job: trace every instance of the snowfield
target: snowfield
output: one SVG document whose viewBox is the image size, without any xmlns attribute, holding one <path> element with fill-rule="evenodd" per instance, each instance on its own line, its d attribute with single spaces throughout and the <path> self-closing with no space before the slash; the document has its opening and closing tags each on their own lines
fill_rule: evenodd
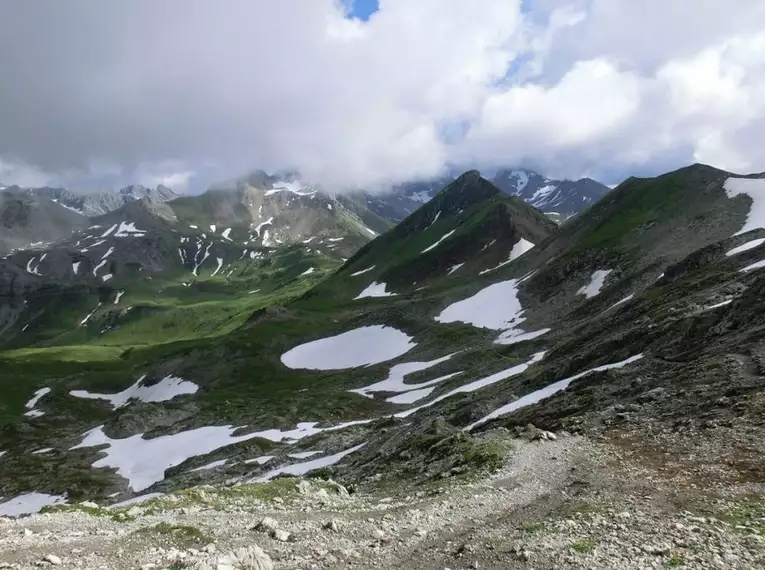
<svg viewBox="0 0 765 570">
<path fill-rule="evenodd" d="M 724 188 L 728 197 L 732 199 L 741 194 L 745 194 L 751 198 L 752 202 L 745 224 L 735 235 L 739 235 L 758 228 L 765 228 L 765 179 L 751 179 L 730 177 L 724 182 Z"/>
<path fill-rule="evenodd" d="M 420 410 L 431 406 L 439 402 L 458 394 L 473 392 L 480 389 L 497 383 L 508 378 L 524 373 L 531 366 L 544 358 L 546 352 L 541 352 L 532 355 L 530 359 L 526 362 L 488 376 L 461 386 L 439 396 L 432 400 L 414 408 L 394 414 L 395 417 L 405 418 L 415 413 Z"/>
<path fill-rule="evenodd" d="M 431 386 L 447 378 L 444 377 L 416 384 L 406 384 L 405 379 L 408 375 L 431 368 L 449 360 L 455 354 L 450 354 L 444 357 L 430 361 L 424 362 L 411 362 L 394 365 L 390 370 L 386 379 L 362 388 L 348 390 L 349 392 L 356 393 L 371 399 L 376 392 L 391 392 L 395 393 L 406 392 Z"/>
<path fill-rule="evenodd" d="M 384 297 L 395 296 L 396 294 L 391 292 L 387 292 L 386 289 L 387 285 L 384 283 L 380 283 L 374 282 L 367 287 L 356 297 L 352 300 L 364 299 L 362 298 Z"/>
<path fill-rule="evenodd" d="M 755 248 L 765 243 L 765 238 L 761 238 L 759 239 L 751 240 L 726 252 L 726 256 L 733 256 Z"/>
<path fill-rule="evenodd" d="M 300 476 L 314 470 L 334 465 L 347 456 L 362 448 L 362 447 L 367 444 L 363 443 L 346 450 L 335 454 L 307 461 L 279 467 L 271 470 L 261 476 L 250 481 L 251 482 L 265 482 L 270 480 L 279 475 L 286 474 L 296 476 Z"/>
<path fill-rule="evenodd" d="M 363 270 L 361 270 L 351 274 L 350 276 L 354 276 L 352 277 L 358 276 L 373 270 L 376 266 L 374 265 L 368 268 Z"/>
<path fill-rule="evenodd" d="M 491 413 L 465 428 L 465 431 L 469 431 L 476 427 L 490 420 L 510 413 L 523 407 L 529 406 L 538 402 L 566 389 L 571 382 L 595 372 L 600 372 L 612 369 L 621 368 L 639 360 L 643 358 L 643 354 L 639 354 L 622 361 L 615 363 L 603 365 L 587 370 L 565 379 L 553 383 L 541 389 L 535 391 L 493 411 Z"/>
<path fill-rule="evenodd" d="M 591 276 L 589 283 L 578 290 L 577 294 L 585 295 L 586 298 L 592 298 L 596 296 L 600 293 L 606 278 L 614 270 L 596 270 Z"/>
<path fill-rule="evenodd" d="M 84 399 L 97 399 L 109 401 L 113 409 L 120 408 L 128 404 L 129 400 L 136 400 L 144 402 L 159 402 L 168 401 L 180 395 L 193 394 L 197 392 L 198 386 L 192 382 L 187 381 L 179 377 L 167 376 L 154 385 L 146 386 L 141 385 L 147 376 L 143 375 L 134 384 L 121 392 L 114 394 L 107 394 L 91 393 L 86 390 L 74 390 L 69 392 L 71 396 Z"/>
<path fill-rule="evenodd" d="M 403 355 L 417 345 L 411 337 L 392 327 L 379 325 L 361 327 L 335 336 L 324 338 L 299 345 L 281 355 L 281 362 L 289 368 L 296 369 L 327 370 L 338 370 L 381 363 Z"/>
<path fill-rule="evenodd" d="M 35 492 L 30 492 L 18 496 L 0 504 L 0 516 L 15 517 L 37 513 L 44 507 L 67 503 L 67 497 Z"/>
</svg>

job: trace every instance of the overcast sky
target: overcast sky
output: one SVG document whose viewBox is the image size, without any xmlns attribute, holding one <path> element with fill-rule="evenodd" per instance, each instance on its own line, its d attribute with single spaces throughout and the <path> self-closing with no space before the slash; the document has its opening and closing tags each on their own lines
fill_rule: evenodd
<svg viewBox="0 0 765 570">
<path fill-rule="evenodd" d="M 437 174 L 446 163 L 489 169 L 500 165 L 532 167 L 550 176 L 590 176 L 612 184 L 631 174 L 654 174 L 697 161 L 740 172 L 765 171 L 765 0 L 379 0 L 357 0 L 269 0 L 0 0 L 0 182 L 26 185 L 59 184 L 74 188 L 116 187 L 132 182 L 194 190 L 253 169 L 297 168 L 312 181 L 336 187 L 380 185 Z"/>
</svg>

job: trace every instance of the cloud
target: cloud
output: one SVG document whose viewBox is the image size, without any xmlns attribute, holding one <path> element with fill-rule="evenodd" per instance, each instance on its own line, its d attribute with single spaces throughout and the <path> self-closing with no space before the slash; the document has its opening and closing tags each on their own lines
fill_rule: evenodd
<svg viewBox="0 0 765 570">
<path fill-rule="evenodd" d="M 313 180 L 337 187 L 374 186 L 438 173 L 449 162 L 468 166 L 527 165 L 558 176 L 594 175 L 610 182 L 635 171 L 654 172 L 698 159 L 740 170 L 765 170 L 765 150 L 758 127 L 765 123 L 765 5 L 759 0 L 739 0 L 734 9 L 725 0 L 570 0 L 481 0 L 383 0 L 367 21 L 348 17 L 347 4 L 338 0 L 178 0 L 121 2 L 0 0 L 0 52 L 10 55 L 0 59 L 0 182 L 30 181 L 86 187 L 145 182 L 197 187 L 259 167 L 269 170 L 296 168 Z"/>
</svg>

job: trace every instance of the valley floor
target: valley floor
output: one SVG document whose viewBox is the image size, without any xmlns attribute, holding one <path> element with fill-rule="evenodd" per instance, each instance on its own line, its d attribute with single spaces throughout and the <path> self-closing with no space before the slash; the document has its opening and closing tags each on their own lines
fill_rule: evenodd
<svg viewBox="0 0 765 570">
<path fill-rule="evenodd" d="M 479 568 L 513 569 L 592 568 L 608 569 L 689 568 L 749 569 L 765 567 L 765 488 L 760 477 L 747 477 L 748 453 L 734 451 L 750 443 L 751 458 L 763 457 L 761 426 L 705 426 L 703 433 L 692 429 L 651 431 L 647 426 L 610 428 L 598 436 L 588 437 L 561 432 L 547 439 L 547 432 L 530 431 L 537 436 L 512 438 L 513 451 L 502 470 L 465 484 L 447 480 L 402 494 L 358 491 L 349 495 L 341 485 L 318 480 L 278 479 L 268 484 L 197 488 L 116 511 L 83 505 L 82 511 L 43 514 L 23 519 L 0 519 L 0 568 L 30 568 L 41 566 L 100 569 L 228 568 L 232 566 L 196 566 L 234 549 L 258 545 L 270 556 L 276 569 L 389 568 L 432 570 Z M 492 437 L 511 438 L 503 430 Z"/>
</svg>

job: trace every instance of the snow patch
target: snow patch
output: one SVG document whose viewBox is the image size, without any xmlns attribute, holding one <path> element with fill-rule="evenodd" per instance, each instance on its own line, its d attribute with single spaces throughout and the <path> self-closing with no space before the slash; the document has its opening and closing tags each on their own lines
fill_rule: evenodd
<svg viewBox="0 0 765 570">
<path fill-rule="evenodd" d="M 396 294 L 391 292 L 387 292 L 386 289 L 387 285 L 384 283 L 380 283 L 374 282 L 366 287 L 354 300 L 365 298 L 384 297 L 395 296 Z"/>
<path fill-rule="evenodd" d="M 592 298 L 600 293 L 606 278 L 613 270 L 596 270 L 591 276 L 589 283 L 578 290 L 576 294 L 582 294 L 586 296 L 587 299 Z"/>
<path fill-rule="evenodd" d="M 299 345 L 281 355 L 281 362 L 289 368 L 296 369 L 327 370 L 339 370 L 381 363 L 403 355 L 417 345 L 411 337 L 392 327 L 380 325 L 362 327 L 333 336 L 324 338 Z"/>
<path fill-rule="evenodd" d="M 217 460 L 197 468 L 191 470 L 191 472 L 196 472 L 214 469 L 218 467 L 224 466 L 228 461 L 228 459 L 223 459 L 221 460 Z"/>
<path fill-rule="evenodd" d="M 300 274 L 300 276 L 304 276 L 312 274 L 315 270 L 316 269 L 312 267 Z"/>
<path fill-rule="evenodd" d="M 465 262 L 454 265 L 449 269 L 448 274 L 449 275 L 453 274 L 455 272 L 461 268 L 465 263 L 463 263 Z"/>
<path fill-rule="evenodd" d="M 761 238 L 759 239 L 751 240 L 726 252 L 726 256 L 733 256 L 755 248 L 765 243 L 765 238 Z"/>
<path fill-rule="evenodd" d="M 47 386 L 36 391 L 33 396 L 25 405 L 26 408 L 30 410 L 34 408 L 40 399 L 52 391 Z"/>
<path fill-rule="evenodd" d="M 118 229 L 114 236 L 122 238 L 127 237 L 141 237 L 145 236 L 146 232 L 142 230 L 136 228 L 134 223 L 121 222 Z"/>
<path fill-rule="evenodd" d="M 359 276 L 373 270 L 376 266 L 374 265 L 368 268 L 351 274 L 350 276 L 356 277 L 354 276 Z"/>
<path fill-rule="evenodd" d="M 481 271 L 480 274 L 481 275 L 494 271 L 502 267 L 507 265 L 533 248 L 536 245 L 524 238 L 520 238 L 520 240 L 513 245 L 507 260 L 492 268 Z"/>
<path fill-rule="evenodd" d="M 443 377 L 417 384 L 406 384 L 405 379 L 408 375 L 431 368 L 450 359 L 454 354 L 449 355 L 431 361 L 423 362 L 414 362 L 404 363 L 392 366 L 386 379 L 362 388 L 349 390 L 347 391 L 372 399 L 377 392 L 385 392 L 400 393 L 432 386 L 446 379 L 448 377 Z"/>
<path fill-rule="evenodd" d="M 223 258 L 218 257 L 217 259 L 216 257 L 217 262 L 217 266 L 213 273 L 212 272 L 211 277 L 214 277 L 221 269 L 223 265 Z"/>
<path fill-rule="evenodd" d="M 107 394 L 91 393 L 86 390 L 76 390 L 70 391 L 70 396 L 86 399 L 99 399 L 109 401 L 113 409 L 117 409 L 127 405 L 130 400 L 138 400 L 144 402 L 161 402 L 168 401 L 180 395 L 193 394 L 197 392 L 198 385 L 175 376 L 167 376 L 154 385 L 146 386 L 140 385 L 147 376 L 143 375 L 134 384 L 121 392 L 114 394 Z"/>
<path fill-rule="evenodd" d="M 232 241 L 230 237 L 230 233 L 232 230 L 232 228 L 227 228 L 222 232 L 221 236 L 225 239 L 231 241 Z"/>
<path fill-rule="evenodd" d="M 593 373 L 614 369 L 621 368 L 637 361 L 643 358 L 643 354 L 639 354 L 622 361 L 596 367 L 577 374 L 568 378 L 558 381 L 543 388 L 535 391 L 495 410 L 486 416 L 466 427 L 464 431 L 469 431 L 477 426 L 495 418 L 508 414 L 521 408 L 529 406 L 538 402 L 566 389 L 570 383 L 578 379 Z"/>
<path fill-rule="evenodd" d="M 44 493 L 34 492 L 30 492 L 18 496 L 0 504 L 0 516 L 15 517 L 39 513 L 44 507 L 68 503 L 65 496 L 52 495 Z"/>
<path fill-rule="evenodd" d="M 125 292 L 126 291 L 120 291 L 116 293 L 116 299 L 115 297 L 114 305 L 120 304 L 119 303 L 120 301 Z"/>
<path fill-rule="evenodd" d="M 440 239 L 430 246 L 424 249 L 421 253 L 425 253 L 434 249 L 444 241 L 450 237 L 454 234 L 456 230 L 451 230 L 441 237 Z"/>
<path fill-rule="evenodd" d="M 296 476 L 300 476 L 315 470 L 327 467 L 334 465 L 347 456 L 359 450 L 367 444 L 363 443 L 346 450 L 335 454 L 303 462 L 279 467 L 271 470 L 263 475 L 252 480 L 251 482 L 265 482 L 270 480 L 279 475 L 286 474 Z"/>
<path fill-rule="evenodd" d="M 100 301 L 96 308 L 90 313 L 80 322 L 80 326 L 84 326 L 98 309 L 101 305 Z"/>
<path fill-rule="evenodd" d="M 77 275 L 81 262 L 77 261 L 79 262 L 73 262 L 72 265 L 72 269 L 74 274 Z"/>
<path fill-rule="evenodd" d="M 394 414 L 397 417 L 405 418 L 415 413 L 420 410 L 431 406 L 439 402 L 458 394 L 473 392 L 480 389 L 497 383 L 508 378 L 524 373 L 529 367 L 543 359 L 545 354 L 543 351 L 532 355 L 530 359 L 526 362 L 469 383 L 454 389 L 422 405 Z"/>
<path fill-rule="evenodd" d="M 103 276 L 102 277 L 103 282 L 106 282 L 112 279 L 113 275 L 111 274 L 107 274 Z"/>
<path fill-rule="evenodd" d="M 746 194 L 751 198 L 752 202 L 745 224 L 735 235 L 739 235 L 758 228 L 765 228 L 765 179 L 755 179 L 737 178 L 731 177 L 726 180 L 724 184 L 724 188 L 728 197 L 732 199 L 741 194 Z"/>
<path fill-rule="evenodd" d="M 740 270 L 740 272 L 747 272 L 759 269 L 765 267 L 765 259 L 760 261 L 752 264 Z"/>
</svg>

